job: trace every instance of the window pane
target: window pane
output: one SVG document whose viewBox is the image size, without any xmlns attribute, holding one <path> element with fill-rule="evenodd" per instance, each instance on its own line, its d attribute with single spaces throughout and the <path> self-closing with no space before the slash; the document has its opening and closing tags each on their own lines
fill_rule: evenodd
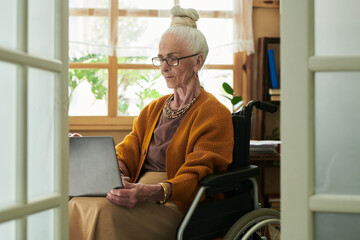
<svg viewBox="0 0 360 240">
<path fill-rule="evenodd" d="M 118 70 L 118 115 L 121 116 L 127 116 L 125 115 L 135 116 L 139 114 L 141 109 L 153 100 L 161 96 L 172 92 L 172 90 L 168 89 L 166 85 L 165 80 L 161 75 L 159 70 Z"/>
<path fill-rule="evenodd" d="M 108 97 L 108 71 L 101 69 L 69 69 L 69 116 L 103 116 L 107 115 Z"/>
<path fill-rule="evenodd" d="M 109 0 L 69 0 L 69 8 L 109 8 Z"/>
<path fill-rule="evenodd" d="M 360 119 L 360 105 L 353 99 L 358 99 L 360 86 L 360 72 L 326 72 L 315 74 L 315 156 L 316 161 L 315 166 L 316 194 L 360 194 L 360 164 L 359 160 L 360 152 L 360 129 L 359 125 Z"/>
<path fill-rule="evenodd" d="M 217 19 L 201 18 L 198 22 L 198 28 L 205 36 L 209 46 L 209 53 L 205 64 L 233 64 L 233 44 L 232 46 L 233 40 L 233 19 Z"/>
<path fill-rule="evenodd" d="M 315 235 L 314 239 L 319 240 L 328 240 L 351 239 L 356 239 L 360 234 L 360 214 L 348 214 L 326 213 L 315 213 Z"/>
<path fill-rule="evenodd" d="M 127 8 L 146 9 L 157 9 L 170 10 L 173 5 L 173 1 L 155 0 L 150 0 L 152 1 L 146 0 L 119 0 L 119 8 L 123 8 L 121 9 Z"/>
<path fill-rule="evenodd" d="M 16 65 L 0 62 L 0 80 L 3 90 L 0 96 L 0 118 L 2 122 L 0 125 L 0 151 L 1 155 L 0 160 L 0 209 L 3 205 L 15 203 L 16 177 L 16 128 L 17 94 L 16 87 L 17 76 L 16 73 L 17 69 Z"/>
<path fill-rule="evenodd" d="M 211 93 L 232 112 L 233 108 L 231 103 L 228 99 L 224 97 L 225 93 L 222 88 L 222 86 L 223 82 L 224 82 L 228 83 L 232 88 L 233 86 L 233 71 L 231 70 L 209 70 L 205 69 L 200 75 L 199 77 L 201 84 L 204 88 L 207 91 Z"/>
<path fill-rule="evenodd" d="M 28 72 L 29 81 L 28 82 L 28 155 L 28 197 L 31 198 L 54 192 L 54 124 L 55 126 L 54 97 L 55 93 L 54 88 L 54 84 L 55 74 L 53 73 L 37 69 L 30 68 Z"/>
<path fill-rule="evenodd" d="M 2 1 L 1 3 L 0 14 L 0 31 L 1 33 L 5 33 L 7 34 L 2 34 L 0 40 L 0 46 L 14 49 L 16 48 L 17 40 L 16 41 L 17 33 L 17 1 Z"/>
<path fill-rule="evenodd" d="M 55 27 L 54 20 L 55 16 L 54 5 L 54 0 L 29 0 L 28 4 L 29 8 L 28 23 L 28 50 L 30 54 L 34 54 L 42 57 L 49 58 L 54 58 L 55 50 Z M 43 10 L 46 9 L 46 11 Z"/>
<path fill-rule="evenodd" d="M 151 64 L 151 58 L 158 55 L 158 45 L 161 37 L 164 31 L 169 27 L 170 23 L 170 18 L 127 18 L 123 17 L 119 18 L 118 39 L 118 47 L 117 52 L 118 56 L 127 57 L 143 57 L 136 60 L 135 59 L 131 62 L 146 63 Z"/>
<path fill-rule="evenodd" d="M 54 211 L 55 210 L 51 209 L 46 211 L 38 213 L 28 216 L 27 220 L 28 220 L 27 232 L 28 238 L 26 239 L 33 240 L 50 240 L 54 239 Z"/>
<path fill-rule="evenodd" d="M 109 43 L 109 21 L 108 17 L 69 17 L 69 57 L 71 62 L 89 62 L 89 55 L 94 57 L 95 55 L 98 62 L 106 62 L 108 56 L 110 52 Z"/>
<path fill-rule="evenodd" d="M 315 0 L 315 51 L 316 55 L 360 55 L 360 44 L 359 46 L 360 38 L 360 16 L 359 18 L 360 1 L 356 0 L 330 1 L 326 0 Z M 335 16 L 342 16 L 340 17 L 333 17 Z"/>
<path fill-rule="evenodd" d="M 1 223 L 0 224 L 0 233 L 1 239 L 11 240 L 15 240 L 16 238 L 16 222 L 15 220 L 7 222 Z"/>
</svg>

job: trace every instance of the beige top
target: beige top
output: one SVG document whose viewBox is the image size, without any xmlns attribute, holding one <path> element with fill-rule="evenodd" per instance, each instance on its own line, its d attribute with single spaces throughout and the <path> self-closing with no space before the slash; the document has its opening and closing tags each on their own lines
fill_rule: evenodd
<svg viewBox="0 0 360 240">
<path fill-rule="evenodd" d="M 170 119 L 166 118 L 163 114 L 161 114 L 155 129 L 149 146 L 147 155 L 144 163 L 143 170 L 148 171 L 166 172 L 166 152 L 167 148 L 180 124 L 186 114 L 174 119 Z"/>
</svg>

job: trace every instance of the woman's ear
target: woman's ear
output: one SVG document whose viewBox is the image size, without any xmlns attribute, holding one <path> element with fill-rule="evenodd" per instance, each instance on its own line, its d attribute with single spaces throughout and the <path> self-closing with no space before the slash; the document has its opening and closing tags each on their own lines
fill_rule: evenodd
<svg viewBox="0 0 360 240">
<path fill-rule="evenodd" d="M 194 71 L 197 72 L 201 69 L 204 63 L 204 58 L 203 54 L 199 53 L 196 57 L 196 62 L 194 67 Z"/>
</svg>

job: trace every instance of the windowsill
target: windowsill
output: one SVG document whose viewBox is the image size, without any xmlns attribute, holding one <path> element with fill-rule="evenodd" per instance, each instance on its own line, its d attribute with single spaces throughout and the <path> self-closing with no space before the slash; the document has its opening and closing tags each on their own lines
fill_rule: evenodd
<svg viewBox="0 0 360 240">
<path fill-rule="evenodd" d="M 133 124 L 133 122 L 135 118 L 135 116 L 108 117 L 109 116 L 72 116 L 70 117 L 69 118 L 69 131 L 78 130 L 132 130 Z"/>
</svg>

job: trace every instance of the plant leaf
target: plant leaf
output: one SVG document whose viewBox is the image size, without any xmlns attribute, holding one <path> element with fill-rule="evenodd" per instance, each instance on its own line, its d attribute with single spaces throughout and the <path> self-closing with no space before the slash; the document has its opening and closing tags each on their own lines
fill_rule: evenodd
<svg viewBox="0 0 360 240">
<path fill-rule="evenodd" d="M 240 96 L 237 96 L 233 97 L 233 99 L 231 101 L 232 104 L 235 105 L 241 101 L 242 101 L 242 97 Z"/>
<path fill-rule="evenodd" d="M 232 98 L 223 94 L 220 95 L 226 98 L 231 101 L 232 99 Z"/>
<path fill-rule="evenodd" d="M 233 89 L 228 83 L 224 82 L 222 85 L 223 88 L 226 93 L 233 95 L 234 92 Z"/>
</svg>

